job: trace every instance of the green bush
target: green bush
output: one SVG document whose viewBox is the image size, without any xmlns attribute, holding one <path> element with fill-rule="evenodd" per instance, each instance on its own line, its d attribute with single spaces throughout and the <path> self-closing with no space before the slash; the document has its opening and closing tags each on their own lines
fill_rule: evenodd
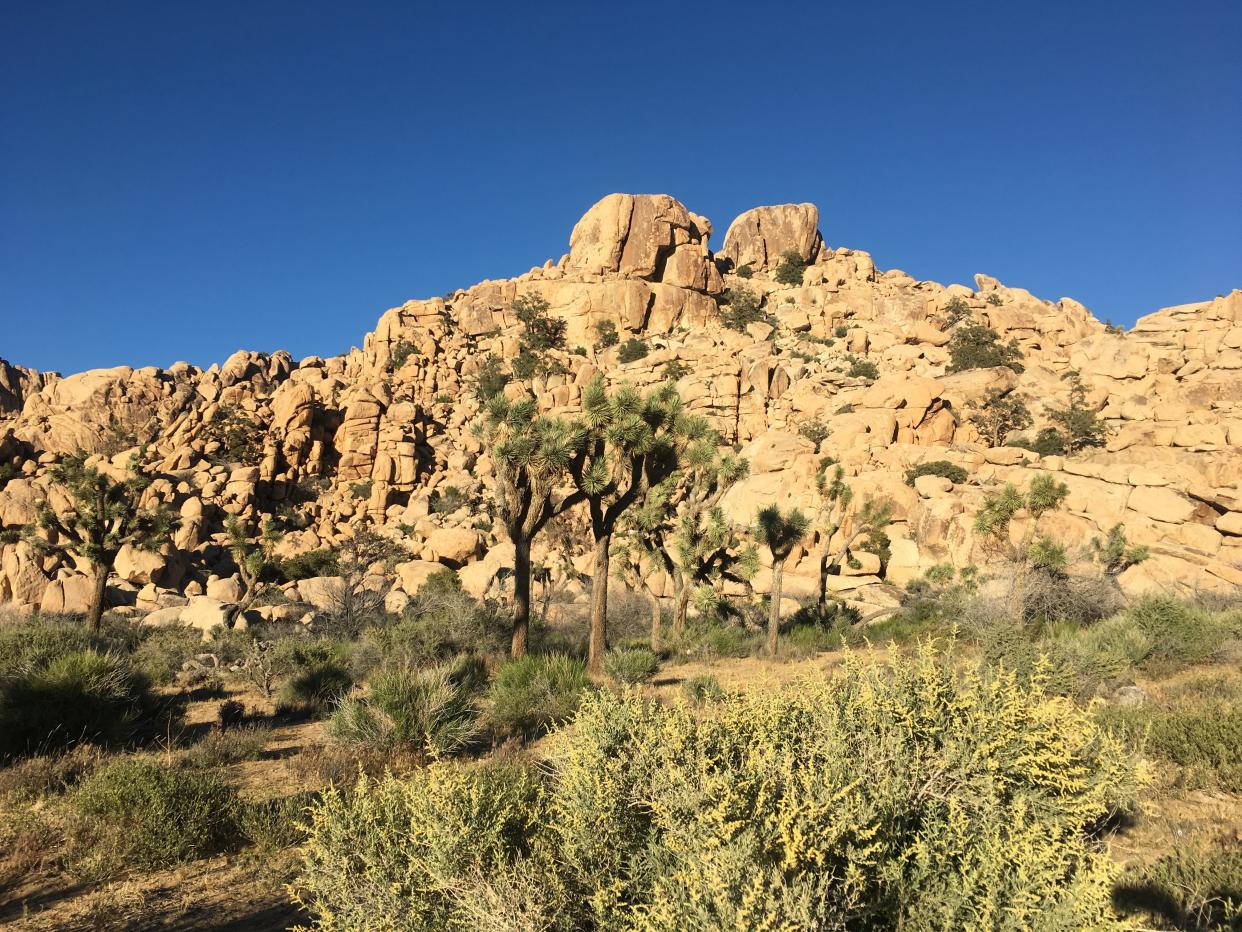
<svg viewBox="0 0 1242 932">
<path fill-rule="evenodd" d="M 238 820 L 239 806 L 236 791 L 213 770 L 173 769 L 143 759 L 123 758 L 104 768 L 85 780 L 72 798 L 73 807 L 85 822 L 73 858 L 91 869 L 92 873 L 109 873 L 120 867 L 157 869 L 231 850 L 239 841 Z"/>
<path fill-rule="evenodd" d="M 115 645 L 103 634 L 95 634 L 78 621 L 32 618 L 0 625 L 0 678 L 25 673 L 42 668 L 51 661 L 66 654 L 85 651 L 107 652 Z"/>
<path fill-rule="evenodd" d="M 329 722 L 328 735 L 336 741 L 374 749 L 403 748 L 435 759 L 459 753 L 469 748 L 480 735 L 479 710 L 476 698 L 485 678 L 482 662 L 474 657 L 463 657 L 454 662 L 424 669 L 398 664 L 380 669 L 368 679 L 369 690 L 364 698 L 342 700 Z"/>
<path fill-rule="evenodd" d="M 678 651 L 692 658 L 703 660 L 713 660 L 723 658 L 737 658 L 749 656 L 757 650 L 761 643 L 761 638 L 757 633 L 749 631 L 740 625 L 705 618 L 688 626 L 675 646 Z"/>
<path fill-rule="evenodd" d="M 173 682 L 183 665 L 204 650 L 201 631 L 193 628 L 177 626 L 147 628 L 144 638 L 131 655 L 131 665 L 155 684 L 166 685 Z"/>
<path fill-rule="evenodd" d="M 802 424 L 799 428 L 799 434 L 803 437 L 807 439 L 818 447 L 829 435 L 830 431 L 827 425 L 817 418 Z"/>
<path fill-rule="evenodd" d="M 244 803 L 240 806 L 239 823 L 241 833 L 249 843 L 260 849 L 274 851 L 302 844 L 306 839 L 309 828 L 309 807 L 319 799 L 319 794 L 304 792 L 289 796 Z"/>
<path fill-rule="evenodd" d="M 254 725 L 212 731 L 185 752 L 184 761 L 193 768 L 208 768 L 226 766 L 244 761 L 258 760 L 271 739 L 271 728 Z"/>
<path fill-rule="evenodd" d="M 431 513 L 442 514 L 451 514 L 470 504 L 469 496 L 453 485 L 446 485 L 433 490 L 429 497 L 428 507 Z"/>
<path fill-rule="evenodd" d="M 1242 634 L 1242 612 L 1211 612 L 1170 596 L 1153 595 L 1141 598 L 1127 609 L 1126 615 L 1150 640 L 1152 649 L 1145 659 L 1149 666 L 1172 667 L 1202 663 L 1214 657 L 1228 639 Z"/>
<path fill-rule="evenodd" d="M 545 807 L 545 791 L 537 772 L 516 762 L 506 761 L 470 768 L 435 764 L 401 781 L 387 774 L 377 782 L 362 777 L 348 794 L 331 788 L 311 811 L 311 826 L 298 885 L 299 901 L 315 918 L 315 927 L 326 932 L 371 929 L 436 932 L 450 928 L 549 928 L 553 926 L 500 925 L 496 914 L 486 926 L 473 920 L 469 888 L 496 883 L 532 852 L 527 840 L 537 832 Z"/>
<path fill-rule="evenodd" d="M 849 357 L 848 361 L 850 365 L 846 373 L 850 377 L 871 379 L 875 379 L 879 377 L 879 370 L 875 363 L 871 361 L 855 357 Z"/>
<path fill-rule="evenodd" d="M 842 339 L 848 336 L 849 332 L 849 328 L 844 325 L 839 325 L 834 330 L 835 338 Z"/>
<path fill-rule="evenodd" d="M 790 286 L 802 284 L 805 270 L 807 266 L 805 259 L 796 250 L 788 250 L 782 254 L 782 259 L 775 272 L 775 281 L 780 284 Z"/>
<path fill-rule="evenodd" d="M 400 370 L 411 357 L 419 355 L 417 347 L 411 342 L 405 339 L 399 339 L 391 345 L 389 369 L 393 371 Z"/>
<path fill-rule="evenodd" d="M 660 665 L 659 658 L 650 649 L 636 648 L 613 649 L 604 658 L 604 669 L 607 676 L 615 682 L 623 684 L 636 684 L 647 681 L 657 673 Z"/>
<path fill-rule="evenodd" d="M 594 326 L 597 336 L 597 340 L 595 346 L 597 350 L 605 349 L 617 345 L 620 339 L 616 324 L 611 320 L 602 320 L 597 322 Z"/>
<path fill-rule="evenodd" d="M 648 347 L 645 341 L 635 338 L 631 338 L 621 345 L 618 351 L 618 361 L 621 363 L 628 363 L 644 358 L 648 355 L 649 351 Z"/>
<path fill-rule="evenodd" d="M 1064 436 L 1054 428 L 1048 427 L 1040 430 L 1034 439 L 1020 437 L 1007 440 L 1005 445 L 1029 450 L 1043 456 L 1064 455 L 1067 450 Z"/>
<path fill-rule="evenodd" d="M 361 781 L 348 796 L 333 792 L 314 810 L 299 889 L 321 929 L 479 927 L 480 904 L 521 905 L 522 928 L 619 930 L 972 928 L 1059 931 L 1112 925 L 1109 885 L 1116 869 L 1092 834 L 1100 821 L 1134 800 L 1138 788 L 1135 760 L 1086 713 L 1008 675 L 955 671 L 955 664 L 926 650 L 882 668 L 852 656 L 834 679 L 727 696 L 705 707 L 669 706 L 633 694 L 595 693 L 585 701 L 572 729 L 560 736 L 548 781 L 531 769 L 435 767 L 406 780 Z"/>
<path fill-rule="evenodd" d="M 960 484 L 966 482 L 969 475 L 965 469 L 948 461 L 941 460 L 937 461 L 925 462 L 906 470 L 905 479 L 907 485 L 912 486 L 918 477 L 926 475 L 940 476 L 948 479 L 955 484 Z"/>
<path fill-rule="evenodd" d="M 530 655 L 508 663 L 498 670 L 490 690 L 489 721 L 498 732 L 517 735 L 528 735 L 551 727 L 570 718 L 576 711 L 589 684 L 584 664 L 580 660 L 561 654 Z"/>
<path fill-rule="evenodd" d="M 286 581 L 298 581 L 306 579 L 327 576 L 337 576 L 340 572 L 339 560 L 336 552 L 328 549 L 319 549 L 310 551 L 281 560 L 279 567 L 281 577 Z"/>
<path fill-rule="evenodd" d="M 697 704 L 717 701 L 724 698 L 725 692 L 717 678 L 711 675 L 700 675 L 689 678 L 682 683 L 682 692 L 687 701 Z"/>
<path fill-rule="evenodd" d="M 720 297 L 720 317 L 724 326 L 739 332 L 745 332 L 747 325 L 756 322 L 770 323 L 769 315 L 762 310 L 760 297 L 747 287 L 740 286 L 724 291 Z"/>
<path fill-rule="evenodd" d="M 1113 891 L 1113 901 L 1129 928 L 1157 927 L 1198 932 L 1233 932 L 1242 927 L 1242 845 L 1235 840 L 1216 847 L 1179 846 L 1177 851 L 1160 859 L 1153 864 L 1131 868 L 1119 881 Z"/>
<path fill-rule="evenodd" d="M 753 277 L 753 271 L 751 265 L 748 263 L 744 263 L 735 269 L 735 274 L 742 279 L 749 279 Z"/>
<path fill-rule="evenodd" d="M 481 401 L 486 402 L 493 398 L 503 390 L 510 380 L 509 374 L 504 371 L 504 364 L 501 358 L 490 352 L 480 367 L 476 377 L 476 392 Z"/>
<path fill-rule="evenodd" d="M 150 691 L 149 681 L 131 668 L 127 658 L 91 650 L 80 650 L 62 654 L 29 671 L 0 678 L 0 759 L 62 749 L 83 742 L 108 745 L 123 744 L 134 739 L 155 720 L 162 707 Z"/>
<path fill-rule="evenodd" d="M 1025 371 L 1020 361 L 1023 357 L 1015 339 L 1002 345 L 996 330 L 979 324 L 967 324 L 955 330 L 948 344 L 950 363 L 946 370 L 950 373 L 981 368 L 1007 367 L 1018 373 Z"/>
</svg>

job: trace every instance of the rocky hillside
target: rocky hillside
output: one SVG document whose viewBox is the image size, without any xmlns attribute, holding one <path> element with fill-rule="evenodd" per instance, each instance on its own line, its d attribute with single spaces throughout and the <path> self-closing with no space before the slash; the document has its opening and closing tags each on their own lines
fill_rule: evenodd
<svg viewBox="0 0 1242 932">
<path fill-rule="evenodd" d="M 480 411 L 479 386 L 516 362 L 520 331 L 512 306 L 520 295 L 540 296 L 566 325 L 567 351 L 555 351 L 528 383 L 547 410 L 572 413 L 592 376 L 650 386 L 672 376 L 690 411 L 705 415 L 750 461 L 750 473 L 721 502 L 730 519 L 747 526 L 766 502 L 817 506 L 815 472 L 825 455 L 838 459 L 858 502 L 877 497 L 892 501 L 891 556 L 885 565 L 864 552 L 830 583 L 842 596 L 873 608 L 896 605 L 898 587 L 939 563 L 986 565 L 988 555 L 971 526 L 985 492 L 1048 471 L 1070 487 L 1067 508 L 1045 517 L 1074 554 L 1118 523 L 1152 557 L 1119 577 L 1124 589 L 1215 589 L 1242 585 L 1242 292 L 1150 313 L 1126 334 L 1107 327 L 1071 298 L 1049 302 L 980 274 L 974 290 L 878 269 L 867 252 L 826 246 L 814 204 L 758 207 L 733 220 L 717 253 L 708 247 L 712 224 L 670 196 L 611 194 L 592 207 L 572 230 L 567 254 L 514 279 L 484 282 L 441 298 L 414 300 L 384 313 L 358 349 L 331 359 L 238 351 L 221 366 L 94 370 L 63 378 L 0 363 L 0 526 L 11 532 L 33 521 L 39 500 L 60 501 L 47 469 L 66 454 L 83 449 L 120 468 L 140 443 L 159 478 L 148 492 L 182 516 L 175 539 L 159 553 L 122 552 L 108 597 L 124 611 L 152 611 L 210 627 L 241 591 L 222 527 L 230 514 L 257 524 L 271 513 L 287 528 L 276 550 L 281 557 L 333 547 L 366 522 L 409 548 L 388 601 L 395 607 L 441 564 L 459 568 L 464 585 L 477 595 L 500 590 L 512 551 L 487 520 L 491 464 L 469 427 Z M 1070 398 L 1069 370 L 1081 372 L 1087 404 L 1109 428 L 1103 444 L 1069 457 L 986 443 L 967 414 L 994 392 L 1024 397 L 1035 422 L 1022 434 L 1032 438 Z M 85 570 L 11 541 L 0 548 L 0 598 L 25 609 L 80 612 L 91 594 Z M 952 331 L 974 321 L 1017 343 L 1022 366 L 949 370 Z M 322 594 L 319 580 L 286 584 L 287 601 L 258 612 L 310 618 Z M 807 552 L 793 555 L 785 575 L 785 595 L 809 596 L 819 583 Z M 908 468 L 945 460 L 965 470 L 964 482 L 931 475 L 907 485 Z M 590 571 L 590 560 L 573 550 L 549 561 L 570 577 Z M 777 270 L 791 251 L 807 263 L 799 285 Z M 596 325 L 614 323 L 620 341 L 603 347 Z M 667 595 L 667 579 L 647 580 L 656 595 Z M 753 588 L 763 594 L 771 574 L 761 569 Z"/>
</svg>

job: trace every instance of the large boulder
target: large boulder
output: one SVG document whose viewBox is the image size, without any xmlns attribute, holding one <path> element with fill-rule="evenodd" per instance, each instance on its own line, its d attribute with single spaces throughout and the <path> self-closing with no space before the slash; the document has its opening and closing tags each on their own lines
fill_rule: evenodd
<svg viewBox="0 0 1242 932">
<path fill-rule="evenodd" d="M 786 251 L 795 251 L 808 263 L 815 262 L 822 245 L 822 238 L 818 229 L 819 215 L 815 204 L 804 203 L 756 207 L 738 216 L 727 230 L 721 255 L 730 260 L 735 268 L 746 264 L 757 270 L 775 268 Z"/>
<path fill-rule="evenodd" d="M 575 226 L 571 234 L 568 270 L 571 274 L 590 276 L 617 275 L 702 289 L 708 286 L 706 239 L 711 226 L 669 195 L 634 195 L 617 193 L 607 196 L 591 207 Z"/>
</svg>

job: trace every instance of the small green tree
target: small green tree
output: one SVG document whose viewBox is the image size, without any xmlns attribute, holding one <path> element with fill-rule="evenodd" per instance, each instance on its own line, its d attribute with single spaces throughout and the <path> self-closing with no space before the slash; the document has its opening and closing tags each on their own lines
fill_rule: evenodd
<svg viewBox="0 0 1242 932">
<path fill-rule="evenodd" d="M 46 500 L 39 503 L 35 523 L 26 528 L 26 538 L 41 552 L 81 557 L 93 568 L 94 586 L 88 613 L 89 626 L 96 632 L 100 627 L 108 579 L 120 550 L 127 545 L 146 551 L 155 551 L 166 541 L 177 525 L 177 520 L 163 504 L 143 508 L 140 502 L 154 480 L 142 467 L 138 453 L 131 457 L 124 478 L 116 479 L 96 466 L 87 465 L 86 456 L 79 454 L 66 457 L 48 472 L 52 481 L 69 499 L 69 510 L 58 514 Z"/>
<path fill-rule="evenodd" d="M 775 280 L 780 284 L 789 286 L 802 284 L 807 263 L 800 253 L 794 250 L 788 250 L 782 254 L 782 259 L 775 272 Z"/>
<path fill-rule="evenodd" d="M 1069 487 L 1047 474 L 1038 474 L 1032 478 L 1027 491 L 1023 492 L 1008 482 L 997 492 L 989 493 L 975 516 L 974 530 L 986 540 L 990 548 L 1011 565 L 1009 605 L 1012 615 L 1017 618 L 1023 617 L 1031 570 L 1062 570 L 1067 562 L 1064 547 L 1039 531 L 1038 522 L 1045 513 L 1060 506 L 1069 494 Z M 1015 536 L 1011 531 L 1012 521 L 1024 510 L 1029 518 L 1021 535 Z"/>
<path fill-rule="evenodd" d="M 757 517 L 756 536 L 760 544 L 769 549 L 773 562 L 766 649 L 769 656 L 775 657 L 777 652 L 780 620 L 784 565 L 795 547 L 804 538 L 809 526 L 809 519 L 796 507 L 784 513 L 778 505 L 771 505 L 759 510 Z"/>
<path fill-rule="evenodd" d="M 1102 446 L 1108 433 L 1108 428 L 1088 405 L 1086 387 L 1078 370 L 1071 370 L 1062 377 L 1070 386 L 1069 404 L 1064 409 L 1053 409 L 1048 412 L 1049 418 L 1059 426 L 1067 453 L 1071 455 L 1089 447 Z"/>
<path fill-rule="evenodd" d="M 519 296 L 514 301 L 512 307 L 514 314 L 523 326 L 523 334 L 520 341 L 522 350 L 540 353 L 554 349 L 564 349 L 566 322 L 562 319 L 549 316 L 549 302 L 540 295 L 531 293 Z"/>
<path fill-rule="evenodd" d="M 743 286 L 727 289 L 720 297 L 720 312 L 721 321 L 727 328 L 744 333 L 748 324 L 755 322 L 768 322 L 768 316 L 761 308 L 761 298 L 753 291 Z"/>
<path fill-rule="evenodd" d="M 577 452 L 567 467 L 578 496 L 587 503 L 594 548 L 588 668 L 593 675 L 600 675 L 607 646 L 607 601 L 612 537 L 622 516 L 638 501 L 645 488 L 656 485 L 677 470 L 677 438 L 683 423 L 681 402 L 674 385 L 667 383 L 644 396 L 631 385 L 623 384 L 610 394 L 606 389 L 602 376 L 596 376 L 584 389 L 582 414 L 576 425 L 580 443 Z"/>
<path fill-rule="evenodd" d="M 990 448 L 1003 446 L 1012 433 L 1029 428 L 1032 423 L 1032 418 L 1022 396 L 1015 393 L 1007 393 L 998 389 L 990 389 L 982 403 L 973 400 L 968 403 L 969 419 Z"/>
<path fill-rule="evenodd" d="M 949 373 L 981 368 L 1007 367 L 1020 374 L 1024 369 L 1020 362 L 1023 356 L 1016 341 L 1011 339 L 1008 343 L 1001 343 L 998 333 L 993 329 L 982 324 L 970 323 L 955 330 L 948 344 L 951 360 L 947 370 Z"/>
<path fill-rule="evenodd" d="M 596 322 L 594 326 L 597 336 L 595 347 L 596 351 L 617 345 L 619 341 L 619 334 L 615 323 L 610 319 L 604 319 Z"/>
<path fill-rule="evenodd" d="M 827 457 L 817 470 L 816 483 L 820 499 L 820 507 L 814 521 L 818 537 L 815 551 L 819 575 L 819 604 L 822 609 L 828 605 L 828 576 L 838 575 L 854 544 L 858 542 L 862 548 L 877 553 L 883 563 L 885 559 L 882 555 L 887 549 L 888 539 L 885 529 L 892 521 L 892 504 L 886 501 L 868 499 L 853 513 L 849 512 L 854 500 L 853 491 L 845 481 L 843 468 Z M 834 551 L 833 541 L 844 527 L 849 530 L 839 542 Z"/>
<path fill-rule="evenodd" d="M 510 655 L 517 660 L 526 654 L 530 619 L 531 545 L 550 520 L 586 498 L 580 491 L 557 499 L 555 490 L 566 480 L 568 465 L 577 453 L 581 442 L 580 430 L 568 422 L 538 415 L 536 402 L 532 395 L 514 402 L 499 394 L 491 400 L 474 428 L 493 462 L 496 476 L 493 515 L 504 527 L 515 549 L 513 630 Z"/>
</svg>

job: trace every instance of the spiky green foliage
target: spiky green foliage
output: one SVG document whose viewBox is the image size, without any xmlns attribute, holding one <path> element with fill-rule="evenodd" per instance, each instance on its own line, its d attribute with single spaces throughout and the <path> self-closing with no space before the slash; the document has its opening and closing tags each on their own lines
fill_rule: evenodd
<svg viewBox="0 0 1242 932">
<path fill-rule="evenodd" d="M 92 628 L 98 629 L 102 615 L 106 580 L 121 549 L 127 545 L 145 551 L 155 551 L 167 540 L 178 521 L 167 508 L 159 503 L 144 507 L 141 501 L 154 480 L 141 466 L 138 453 L 131 457 L 124 475 L 117 479 L 98 465 L 88 465 L 86 457 L 80 454 L 66 457 L 48 471 L 53 484 L 68 500 L 67 510 L 57 512 L 47 500 L 39 502 L 35 524 L 26 529 L 26 536 L 36 548 L 45 553 L 80 557 L 92 566 L 96 574 L 96 586 L 88 616 Z"/>
<path fill-rule="evenodd" d="M 685 417 L 676 387 L 668 382 L 644 395 L 627 382 L 608 392 L 602 376 L 596 376 L 584 389 L 581 414 L 576 423 L 582 443 L 567 467 L 576 491 L 587 504 L 596 556 L 592 576 L 592 605 L 588 665 L 592 673 L 600 674 L 606 645 L 607 592 L 612 537 L 623 515 L 637 503 L 645 490 L 659 485 L 677 472 L 681 455 L 703 428 Z"/>
<path fill-rule="evenodd" d="M 1145 561 L 1150 555 L 1148 547 L 1141 545 L 1130 545 L 1123 524 L 1115 524 L 1108 532 L 1103 540 L 1097 537 L 1092 539 L 1091 546 L 1094 558 L 1100 564 L 1105 576 L 1117 576 L 1129 568 Z"/>
<path fill-rule="evenodd" d="M 233 515 L 225 521 L 225 530 L 228 546 L 238 570 L 243 586 L 243 595 L 238 604 L 240 610 L 245 611 L 259 593 L 264 577 L 276 570 L 272 551 L 283 536 L 270 515 L 262 521 L 257 539 L 248 532 L 246 524 L 237 516 Z"/>
<path fill-rule="evenodd" d="M 473 430 L 488 451 L 494 465 L 496 478 L 492 512 L 494 518 L 502 524 L 515 547 L 515 607 L 511 654 L 516 660 L 526 652 L 530 611 L 531 545 L 550 520 L 585 499 L 583 491 L 557 497 L 557 489 L 566 482 L 570 465 L 579 455 L 586 433 L 579 425 L 563 420 L 539 415 L 535 398 L 529 395 L 513 401 L 498 393 L 488 403 Z"/>
<path fill-rule="evenodd" d="M 778 505 L 773 504 L 759 510 L 756 521 L 756 540 L 768 548 L 772 556 L 773 568 L 767 635 L 767 651 L 770 656 L 775 656 L 779 631 L 784 564 L 794 548 L 806 535 L 810 523 L 808 518 L 796 507 L 784 513 Z"/>
</svg>

